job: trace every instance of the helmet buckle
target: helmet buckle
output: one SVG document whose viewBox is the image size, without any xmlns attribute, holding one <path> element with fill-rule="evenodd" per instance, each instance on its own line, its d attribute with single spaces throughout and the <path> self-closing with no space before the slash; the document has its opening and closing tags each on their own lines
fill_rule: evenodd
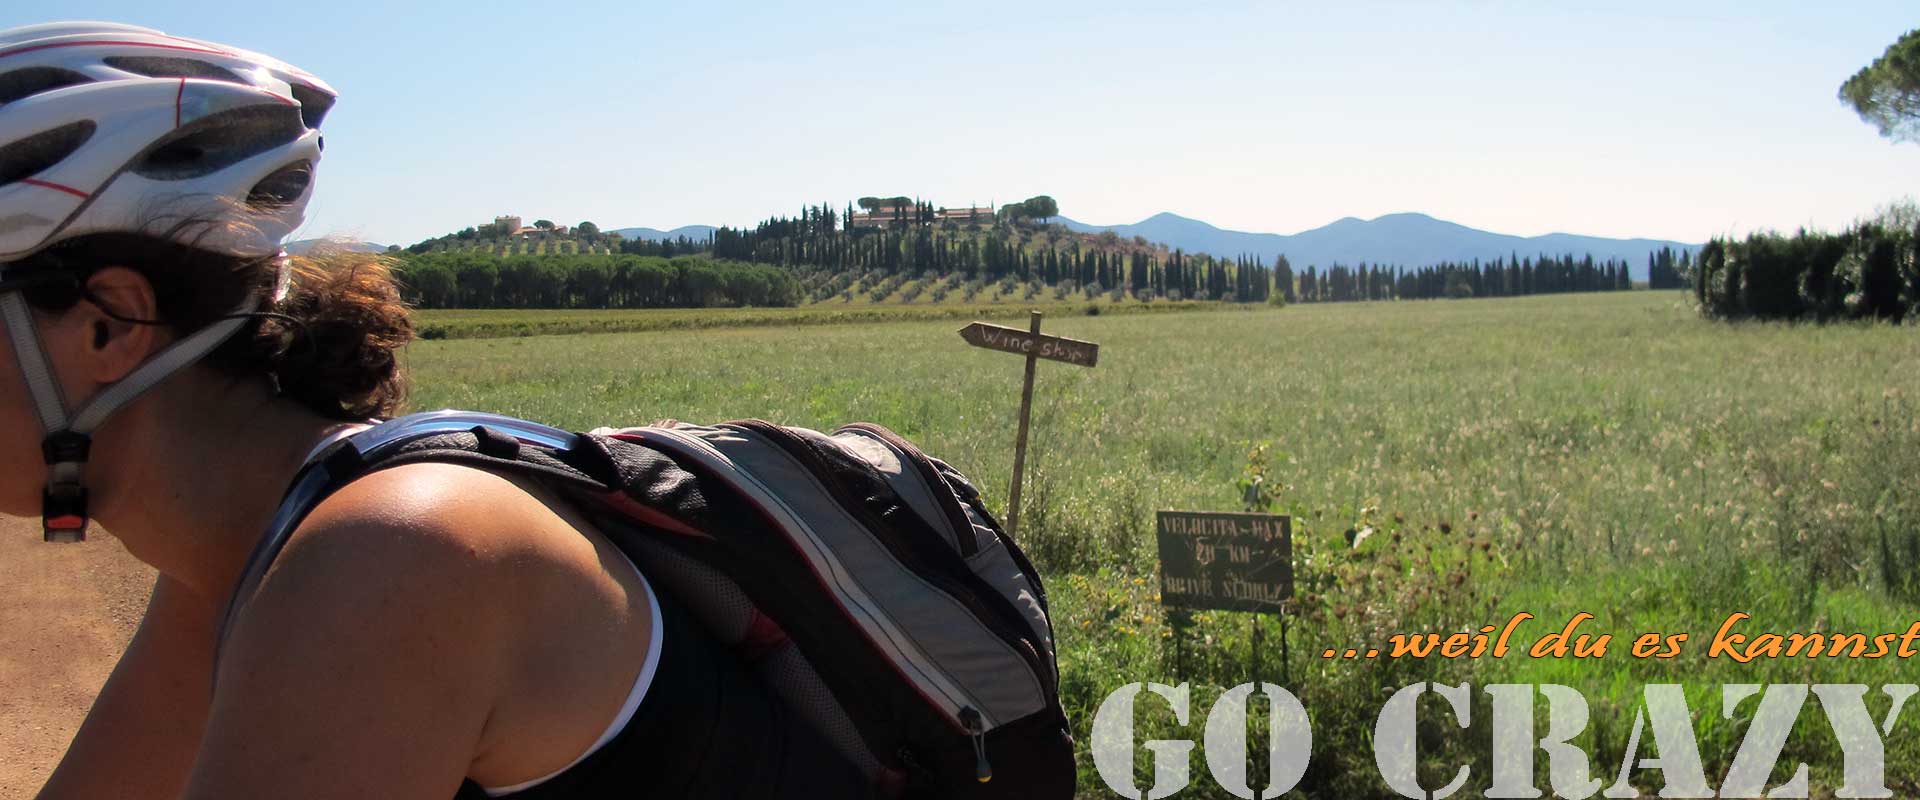
<svg viewBox="0 0 1920 800">
<path fill-rule="evenodd" d="M 84 540 L 88 525 L 87 506 L 88 490 L 77 484 L 62 484 L 47 487 L 43 492 L 43 541 L 58 543 L 76 543 Z"/>
</svg>

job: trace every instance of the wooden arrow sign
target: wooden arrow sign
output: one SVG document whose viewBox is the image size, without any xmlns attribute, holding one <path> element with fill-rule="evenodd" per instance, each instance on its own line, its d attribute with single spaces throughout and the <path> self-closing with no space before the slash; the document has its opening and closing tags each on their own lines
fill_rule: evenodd
<svg viewBox="0 0 1920 800">
<path fill-rule="evenodd" d="M 1095 343 L 1039 333 L 1043 314 L 1037 311 L 1030 311 L 1030 327 L 1028 331 L 976 321 L 958 331 L 963 339 L 972 346 L 998 350 L 1026 356 L 1017 431 L 1015 460 L 1010 491 L 1006 530 L 1010 536 L 1016 534 L 1020 513 L 1020 503 L 1025 458 L 1031 414 L 1031 406 L 1037 359 L 1044 358 L 1087 367 L 1096 367 L 1099 346 Z"/>
<path fill-rule="evenodd" d="M 970 345 L 1012 353 L 1026 355 L 1088 367 L 1095 367 L 1098 359 L 1098 344 L 1090 342 L 1051 335 L 1045 335 L 977 321 L 959 330 L 960 335 Z"/>
</svg>

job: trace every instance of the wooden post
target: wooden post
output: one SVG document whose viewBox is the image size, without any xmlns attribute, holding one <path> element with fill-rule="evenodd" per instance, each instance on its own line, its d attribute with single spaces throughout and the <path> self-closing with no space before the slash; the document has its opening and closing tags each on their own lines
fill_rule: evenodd
<svg viewBox="0 0 1920 800">
<path fill-rule="evenodd" d="M 1025 362 L 1019 417 L 1014 469 L 1010 488 L 1007 533 L 1011 536 L 1017 531 L 1033 390 L 1037 360 L 1042 358 L 1090 368 L 1097 365 L 1099 348 L 1096 343 L 1040 334 L 1042 313 L 1030 310 L 1030 330 L 1026 332 L 1013 328 L 976 321 L 959 330 L 959 334 L 969 345 L 1023 355 Z"/>
<path fill-rule="evenodd" d="M 1010 537 L 1016 535 L 1020 514 L 1022 485 L 1030 419 L 1031 405 L 1037 360 L 1037 353 L 1030 349 L 1026 354 L 1016 442 L 1016 450 L 1009 498 L 1009 519 L 1006 531 Z M 1041 331 L 1042 312 L 1030 311 L 1030 333 L 1037 338 Z"/>
</svg>

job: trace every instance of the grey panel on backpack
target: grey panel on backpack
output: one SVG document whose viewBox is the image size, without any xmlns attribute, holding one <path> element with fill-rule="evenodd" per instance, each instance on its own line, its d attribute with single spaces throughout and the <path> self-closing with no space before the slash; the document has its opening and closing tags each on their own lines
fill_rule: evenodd
<svg viewBox="0 0 1920 800">
<path fill-rule="evenodd" d="M 670 432 L 699 438 L 725 458 L 742 480 L 736 482 L 763 502 L 784 508 L 798 529 L 792 532 L 844 603 L 877 642 L 895 649 L 900 669 L 930 697 L 946 697 L 947 711 L 957 719 L 958 707 L 969 704 L 981 712 L 991 728 L 1046 708 L 1046 695 L 1030 664 L 956 599 L 903 564 L 867 528 L 844 509 L 813 473 L 776 445 L 752 433 L 729 427 L 681 425 Z M 780 486 L 777 495 L 766 487 Z"/>
<path fill-rule="evenodd" d="M 956 551 L 963 552 L 960 537 L 973 532 L 954 531 L 953 524 L 935 498 L 934 492 L 947 490 L 930 486 L 919 471 L 904 463 L 903 457 L 890 443 L 859 430 L 840 431 L 830 437 L 801 429 L 791 429 L 804 434 L 814 434 L 824 443 L 830 443 L 870 463 L 884 476 L 895 491 L 912 510 L 945 536 Z"/>
<path fill-rule="evenodd" d="M 1039 600 L 1039 593 L 1027 575 L 1023 573 L 1005 545 L 995 537 L 990 529 L 980 526 L 981 531 L 989 537 L 990 543 L 967 560 L 969 568 L 985 582 L 1001 593 L 1004 598 L 1018 610 L 1044 648 L 1043 654 L 1050 662 L 1055 651 L 1051 628 L 1047 615 Z M 976 515 L 972 508 L 962 505 L 971 519 Z"/>
</svg>

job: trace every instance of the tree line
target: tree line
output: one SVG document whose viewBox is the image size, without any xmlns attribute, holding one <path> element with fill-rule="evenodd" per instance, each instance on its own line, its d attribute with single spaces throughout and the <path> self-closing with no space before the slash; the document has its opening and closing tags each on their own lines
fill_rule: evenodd
<svg viewBox="0 0 1920 800">
<path fill-rule="evenodd" d="M 1288 302 L 1338 302 L 1374 300 L 1502 297 L 1552 293 L 1632 290 L 1628 264 L 1617 260 L 1596 261 L 1590 254 L 1577 257 L 1571 254 L 1524 257 L 1516 255 L 1491 261 L 1446 262 L 1409 269 L 1393 266 L 1363 264 L 1352 267 L 1336 264 L 1323 271 L 1312 265 L 1296 276 L 1283 256 L 1275 274 Z"/>
<path fill-rule="evenodd" d="M 799 299 L 799 283 L 790 271 L 766 265 L 696 256 L 585 255 L 501 256 L 478 250 L 401 254 L 397 273 L 408 301 L 420 308 L 514 308 L 533 309 L 793 306 Z"/>
<path fill-rule="evenodd" d="M 1703 247 L 1693 266 L 1692 287 L 1700 313 L 1722 319 L 1782 319 L 1795 320 L 1878 319 L 1896 321 L 1920 317 L 1920 209 L 1909 202 L 1883 210 L 1878 216 L 1833 234 L 1801 228 L 1791 237 L 1774 232 L 1753 233 L 1744 239 L 1717 237 Z M 1842 83 L 1838 98 L 1893 142 L 1920 142 L 1920 28 L 1903 34 L 1879 57 Z"/>
<path fill-rule="evenodd" d="M 1077 287 L 1109 291 L 1122 287 L 1142 300 L 1157 297 L 1264 302 L 1273 286 L 1272 269 L 1257 257 L 1222 258 L 1153 246 L 1141 240 L 1123 241 L 1113 234 L 1084 238 L 1061 227 L 1027 224 L 1023 221 L 1058 214 L 1057 204 L 1043 195 L 1017 205 L 1018 212 L 1002 213 L 996 222 L 965 224 L 934 221 L 930 213 L 909 214 L 901 226 L 844 229 L 840 213 L 825 205 L 804 208 L 797 217 L 771 217 L 751 229 L 717 228 L 708 241 L 709 252 L 717 258 L 766 263 L 802 272 L 820 271 L 881 276 L 963 273 L 989 284 L 1009 279 L 1053 285 L 1070 282 Z"/>
<path fill-rule="evenodd" d="M 411 298 L 422 308 L 627 308 L 791 305 L 861 293 L 917 299 L 913 286 L 931 286 L 926 276 L 949 276 L 969 287 L 1024 284 L 1095 296 L 1260 302 L 1309 302 L 1514 296 L 1546 293 L 1626 290 L 1633 287 L 1626 262 L 1567 254 L 1438 263 L 1411 269 L 1380 264 L 1313 266 L 1297 272 L 1283 254 L 1272 261 L 1251 254 L 1228 258 L 1197 254 L 1107 232 L 1088 236 L 1034 221 L 1060 213 L 1052 198 L 1042 196 L 1003 208 L 996 220 L 968 223 L 939 219 L 929 204 L 862 198 L 861 207 L 900 209 L 899 225 L 846 228 L 847 217 L 826 204 L 804 208 L 796 217 L 774 216 L 749 229 L 720 228 L 704 239 L 614 241 L 618 254 L 502 255 L 490 249 L 450 247 L 465 231 L 402 254 Z M 1649 255 L 1649 271 L 1656 289 L 1683 285 L 1691 256 L 1664 248 Z"/>
<path fill-rule="evenodd" d="M 531 252 L 527 239 L 532 238 L 543 254 L 561 252 L 576 253 L 609 252 L 622 248 L 626 242 L 619 234 L 603 232 L 592 221 L 581 221 L 565 236 L 556 235 L 558 226 L 549 219 L 537 219 L 532 226 L 533 232 L 531 238 L 510 229 L 500 221 L 465 228 L 455 232 L 421 241 L 405 248 L 404 252 L 416 255 L 437 252 L 473 250 L 491 251 L 503 255 L 513 255 L 517 249 L 524 254 Z M 656 255 L 660 253 L 639 253 L 645 255 Z"/>
<path fill-rule="evenodd" d="M 1648 263 L 1649 289 L 1689 289 L 1693 264 L 1691 251 L 1683 250 L 1677 254 L 1670 246 L 1649 253 Z"/>
<path fill-rule="evenodd" d="M 1703 314 L 1717 318 L 1806 319 L 1819 321 L 1866 318 L 1899 321 L 1920 311 L 1920 221 L 1912 208 L 1896 209 L 1876 220 L 1862 222 L 1834 235 L 1802 228 L 1791 237 L 1772 232 L 1755 233 L 1744 239 L 1716 238 L 1704 245 L 1696 262 L 1695 299 Z"/>
</svg>

